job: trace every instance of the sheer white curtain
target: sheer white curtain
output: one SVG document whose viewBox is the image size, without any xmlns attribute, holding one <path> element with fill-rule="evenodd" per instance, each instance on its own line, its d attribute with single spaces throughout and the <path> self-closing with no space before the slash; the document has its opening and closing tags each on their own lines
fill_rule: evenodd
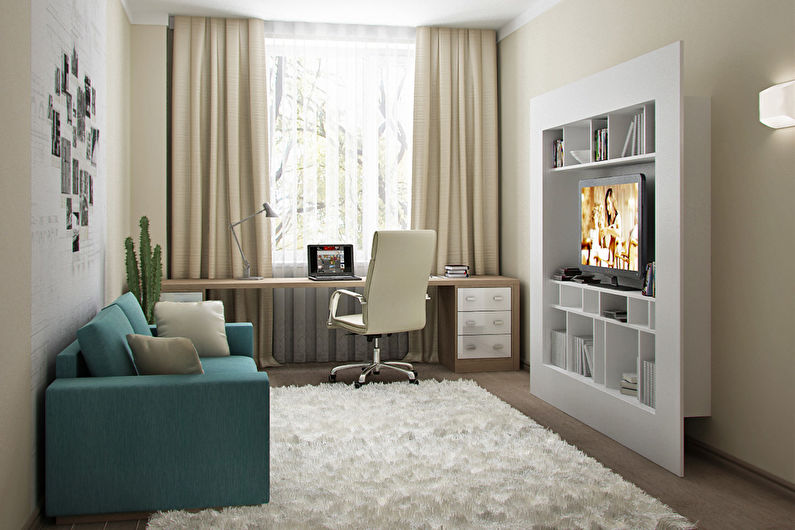
<svg viewBox="0 0 795 530">
<path fill-rule="evenodd" d="M 267 57 L 271 202 L 281 217 L 273 228 L 273 276 L 305 276 L 307 243 L 354 243 L 356 257 L 355 271 L 365 273 L 373 232 L 378 229 L 409 229 L 411 222 L 411 189 L 415 30 L 411 28 L 265 22 Z M 292 362 L 364 359 L 367 343 L 325 329 L 328 289 L 297 289 L 274 291 L 274 357 L 281 362 Z M 395 336 L 382 348 L 387 358 L 401 357 L 407 351 L 406 336 Z"/>
</svg>

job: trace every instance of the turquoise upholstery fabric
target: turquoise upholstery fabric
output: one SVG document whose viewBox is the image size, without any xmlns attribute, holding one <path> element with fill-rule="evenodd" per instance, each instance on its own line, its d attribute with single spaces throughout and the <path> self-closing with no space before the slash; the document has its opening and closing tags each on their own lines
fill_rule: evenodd
<svg viewBox="0 0 795 530">
<path fill-rule="evenodd" d="M 115 299 L 111 305 L 116 305 L 121 308 L 125 315 L 128 319 L 136 335 L 137 334 L 151 336 L 150 328 L 140 304 L 136 298 L 132 293 L 128 292 Z"/>
<path fill-rule="evenodd" d="M 255 362 L 251 357 L 236 355 L 231 355 L 227 357 L 204 357 L 200 358 L 201 363 L 204 370 L 205 374 L 228 373 L 239 373 L 256 372 L 257 368 Z"/>
<path fill-rule="evenodd" d="M 181 375 L 90 377 L 77 340 L 56 356 L 56 380 L 47 388 L 45 400 L 45 509 L 48 516 L 61 516 L 261 504 L 269 501 L 269 381 L 266 373 L 257 371 L 253 358 L 253 326 L 246 324 L 227 324 L 227 335 L 233 356 L 208 359 L 211 372 L 200 375 Z"/>
<path fill-rule="evenodd" d="M 267 373 L 254 371 L 246 373 L 235 372 L 197 375 L 69 378 L 55 380 L 46 390 L 46 481 L 45 502 L 47 516 L 60 516 L 260 504 L 269 501 L 269 384 Z"/>
<path fill-rule="evenodd" d="M 133 328 L 121 308 L 115 305 L 111 305 L 100 311 L 92 320 L 77 331 L 79 345 L 92 376 L 103 377 L 136 375 L 136 371 L 129 346 L 126 340 L 126 335 L 134 332 Z"/>
</svg>

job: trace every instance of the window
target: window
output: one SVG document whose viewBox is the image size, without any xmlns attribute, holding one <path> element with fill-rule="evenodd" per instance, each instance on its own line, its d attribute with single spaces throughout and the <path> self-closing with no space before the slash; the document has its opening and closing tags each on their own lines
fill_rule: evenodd
<svg viewBox="0 0 795 530">
<path fill-rule="evenodd" d="M 273 258 L 274 267 L 306 264 L 306 244 L 322 242 L 354 243 L 358 260 L 367 260 L 373 231 L 377 229 L 407 229 L 410 225 L 414 59 L 414 38 L 396 40 L 316 37 L 299 38 L 278 36 L 266 39 L 268 86 L 271 200 L 280 217 L 274 227 Z"/>
</svg>

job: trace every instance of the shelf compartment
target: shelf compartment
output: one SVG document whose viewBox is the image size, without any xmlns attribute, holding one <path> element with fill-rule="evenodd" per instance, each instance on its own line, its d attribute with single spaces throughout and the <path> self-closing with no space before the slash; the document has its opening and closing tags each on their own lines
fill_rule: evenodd
<svg viewBox="0 0 795 530">
<path fill-rule="evenodd" d="M 593 336 L 594 330 L 594 319 L 573 313 L 567 313 L 567 324 L 566 328 L 568 337 L 567 344 L 566 368 L 570 371 L 574 371 L 575 363 L 575 357 L 574 336 Z"/>
<path fill-rule="evenodd" d="M 655 336 L 648 333 L 640 332 L 639 335 L 639 352 L 638 361 L 639 399 L 642 399 L 643 394 L 650 383 L 645 377 L 643 368 L 644 362 L 651 362 L 656 363 L 655 356 Z M 657 403 L 653 396 L 651 399 L 651 403 Z M 652 389 L 652 393 L 656 390 Z"/>
<path fill-rule="evenodd" d="M 601 292 L 600 297 L 600 315 L 604 316 L 604 311 L 628 311 L 627 304 L 628 299 L 625 295 L 619 294 L 614 294 L 606 292 Z"/>
<path fill-rule="evenodd" d="M 649 327 L 652 331 L 656 329 L 656 308 L 655 310 L 656 305 L 654 301 L 649 301 Z"/>
<path fill-rule="evenodd" d="M 560 300 L 559 304 L 564 307 L 582 309 L 583 305 L 583 291 L 581 287 L 572 285 L 560 285 Z"/>
<path fill-rule="evenodd" d="M 599 293 L 596 291 L 583 289 L 583 311 L 587 313 L 591 313 L 597 315 L 599 314 Z"/>
<path fill-rule="evenodd" d="M 643 327 L 649 327 L 649 301 L 630 298 L 627 301 L 628 305 L 627 312 L 628 318 L 627 323 Z"/>
<path fill-rule="evenodd" d="M 637 370 L 638 356 L 638 331 L 625 326 L 606 322 L 605 327 L 605 385 L 616 390 L 620 388 L 622 373 L 627 372 L 633 373 Z"/>
<path fill-rule="evenodd" d="M 595 320 L 593 328 L 594 330 L 594 354 L 593 379 L 595 383 L 605 385 L 605 321 Z"/>
</svg>

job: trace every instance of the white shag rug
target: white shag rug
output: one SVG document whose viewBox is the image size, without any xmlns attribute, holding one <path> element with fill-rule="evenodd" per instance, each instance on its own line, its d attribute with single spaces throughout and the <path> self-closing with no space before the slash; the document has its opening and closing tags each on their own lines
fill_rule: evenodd
<svg viewBox="0 0 795 530">
<path fill-rule="evenodd" d="M 149 528 L 210 528 L 233 529 L 276 528 L 621 528 L 693 528 L 684 518 L 471 381 L 422 381 L 419 385 L 371 383 L 357 390 L 343 383 L 271 389 L 271 489 L 270 504 L 196 512 L 172 511 L 153 514 Z"/>
</svg>

